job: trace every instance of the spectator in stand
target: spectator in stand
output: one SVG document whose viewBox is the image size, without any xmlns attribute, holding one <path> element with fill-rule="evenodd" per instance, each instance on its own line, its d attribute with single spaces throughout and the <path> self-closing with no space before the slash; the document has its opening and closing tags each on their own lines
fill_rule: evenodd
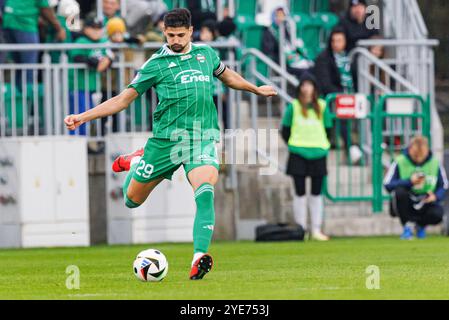
<svg viewBox="0 0 449 320">
<path fill-rule="evenodd" d="M 343 28 L 338 26 L 333 29 L 329 38 L 329 43 L 327 48 L 317 57 L 314 69 L 314 73 L 318 81 L 321 93 L 325 96 L 332 93 L 353 94 L 355 91 L 353 76 L 353 70 L 350 59 L 347 52 L 347 42 L 346 35 Z M 343 138 L 347 159 L 351 159 L 351 163 L 355 163 L 359 161 L 362 155 L 360 149 L 356 146 L 352 146 L 352 138 L 348 128 L 348 121 L 344 120 L 340 120 L 340 134 Z"/>
<path fill-rule="evenodd" d="M 101 92 L 101 88 L 96 85 L 101 82 L 97 77 L 100 73 L 105 72 L 110 66 L 114 57 L 112 51 L 105 49 L 74 49 L 69 51 L 69 55 L 71 62 L 87 64 L 88 69 L 83 69 L 69 70 L 70 107 L 70 113 L 74 113 L 83 112 L 97 105 L 102 98 L 94 96 L 97 92 Z M 104 36 L 103 22 L 97 18 L 95 14 L 91 14 L 86 18 L 82 32 L 84 34 L 75 40 L 74 44 L 99 44 L 109 42 Z M 80 135 L 87 135 L 85 125 L 81 125 L 78 131 Z M 76 132 L 70 132 L 71 135 Z"/>
<path fill-rule="evenodd" d="M 332 31 L 329 38 L 329 42 L 327 47 L 317 58 L 315 62 L 314 72 L 320 85 L 320 91 L 325 96 L 332 93 L 354 93 L 354 84 L 351 63 L 348 55 L 346 34 L 343 28 L 337 26 Z"/>
<path fill-rule="evenodd" d="M 4 34 L 6 43 L 24 43 L 35 44 L 39 43 L 38 22 L 40 14 L 56 29 L 56 39 L 63 42 L 66 38 L 66 32 L 59 22 L 54 12 L 49 5 L 48 0 L 6 0 L 4 8 L 2 26 L 4 30 Z M 13 61 L 17 63 L 38 63 L 38 51 L 23 51 L 21 52 L 12 52 Z M 33 74 L 32 70 L 26 70 L 26 82 L 33 82 Z M 17 76 L 17 82 L 21 88 L 21 71 Z"/>
<path fill-rule="evenodd" d="M 367 10 L 367 5 L 365 0 L 351 0 L 349 8 L 346 16 L 342 18 L 339 24 L 344 30 L 346 34 L 348 44 L 347 45 L 347 51 L 349 52 L 356 47 L 357 41 L 364 39 L 368 39 L 379 35 L 379 30 L 375 29 L 369 29 L 366 23 L 367 17 L 366 8 Z"/>
<path fill-rule="evenodd" d="M 133 36 L 144 34 L 149 27 L 152 27 L 157 24 L 159 19 L 161 15 L 168 11 L 167 6 L 163 0 L 127 0 L 126 5 L 126 23 L 128 32 Z"/>
<path fill-rule="evenodd" d="M 116 17 L 121 17 L 120 12 L 120 0 L 103 0 L 103 24 L 105 25 L 108 23 L 109 19 Z"/>
<path fill-rule="evenodd" d="M 413 229 L 415 228 L 417 238 L 422 239 L 426 236 L 425 226 L 438 224 L 443 220 L 444 210 L 441 204 L 444 198 L 449 186 L 444 167 L 440 165 L 439 161 L 430 153 L 429 144 L 427 138 L 421 136 L 413 137 L 407 150 L 396 158 L 395 162 L 391 166 L 385 177 L 384 185 L 388 192 L 392 193 L 392 200 L 390 210 L 391 216 L 399 216 L 403 227 L 403 232 L 400 239 L 407 240 L 413 239 Z"/>
<path fill-rule="evenodd" d="M 202 23 L 199 34 L 199 38 L 198 40 L 202 42 L 210 42 L 215 41 L 216 37 L 217 22 L 214 20 L 207 20 Z"/>
<path fill-rule="evenodd" d="M 231 17 L 225 17 L 224 19 L 217 24 L 216 33 L 216 41 L 224 41 L 229 39 L 234 33 L 237 27 L 234 21 Z"/>
<path fill-rule="evenodd" d="M 211 20 L 217 21 L 217 16 L 208 5 L 208 1 L 198 0 L 187 0 L 187 7 L 190 11 L 192 16 L 192 25 L 194 30 L 193 39 L 199 39 L 199 31 L 204 21 Z"/>
<path fill-rule="evenodd" d="M 66 34 L 66 39 L 62 42 L 66 43 L 70 43 L 73 41 L 72 34 L 70 28 L 75 28 L 79 26 L 79 21 L 80 7 L 76 0 L 60 0 L 55 3 L 54 9 L 56 13 L 56 17 L 61 25 L 65 30 Z M 54 27 L 50 25 L 45 25 L 45 43 L 54 43 L 58 42 L 56 36 L 57 38 L 57 31 Z M 53 51 L 50 54 L 53 62 L 58 64 L 59 60 L 60 52 Z"/>
<path fill-rule="evenodd" d="M 164 20 L 163 20 L 166 13 L 167 12 L 163 12 L 159 17 L 154 24 L 152 23 L 149 24 L 145 32 L 145 33 L 137 35 L 137 37 L 142 43 L 149 42 L 163 42 L 165 41 L 165 37 L 163 32 L 164 28 Z"/>
<path fill-rule="evenodd" d="M 105 28 L 110 42 L 115 43 L 141 44 L 140 40 L 129 35 L 124 19 L 117 17 L 112 17 L 107 23 Z M 119 86 L 119 75 L 117 69 L 111 69 L 110 77 L 102 77 L 102 98 L 101 102 L 103 102 L 118 94 L 121 90 Z M 122 49 L 124 54 L 124 59 L 126 63 L 131 63 L 134 59 L 134 50 L 130 48 Z M 133 74 L 133 68 L 125 68 L 124 77 L 124 83 L 128 83 L 131 82 Z M 112 115 L 112 132 L 118 132 L 117 122 L 118 115 Z M 103 131 L 101 132 L 105 133 L 107 118 L 101 119 Z"/>
<path fill-rule="evenodd" d="M 142 44 L 139 38 L 133 37 L 128 34 L 127 31 L 125 20 L 119 17 L 114 17 L 109 19 L 106 25 L 106 32 L 110 41 L 114 43 Z"/>
<path fill-rule="evenodd" d="M 280 39 L 280 26 L 282 23 L 285 27 L 285 43 L 281 53 L 285 55 L 286 61 L 287 71 L 291 74 L 295 75 L 299 80 L 302 74 L 313 66 L 313 63 L 304 57 L 294 43 L 292 43 L 291 36 L 286 19 L 287 17 L 287 9 L 283 7 L 278 7 L 273 11 L 272 18 L 272 25 L 264 30 L 262 40 L 262 51 L 273 60 L 278 63 L 280 63 L 280 54 L 281 54 L 279 45 Z"/>
</svg>

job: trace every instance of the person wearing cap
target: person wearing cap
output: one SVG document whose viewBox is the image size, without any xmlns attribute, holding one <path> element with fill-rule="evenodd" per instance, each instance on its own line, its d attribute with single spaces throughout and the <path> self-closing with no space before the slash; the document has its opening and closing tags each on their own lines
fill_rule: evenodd
<svg viewBox="0 0 449 320">
<path fill-rule="evenodd" d="M 347 13 L 345 17 L 341 19 L 339 24 L 345 31 L 348 41 L 347 50 L 349 52 L 356 47 L 357 41 L 374 37 L 379 35 L 379 29 L 369 29 L 366 23 L 367 17 L 366 8 L 367 10 L 367 4 L 365 0 L 351 0 L 349 8 Z"/>
<path fill-rule="evenodd" d="M 70 112 L 83 112 L 95 106 L 93 99 L 93 94 L 102 90 L 97 85 L 100 81 L 99 73 L 106 71 L 110 66 L 113 60 L 113 53 L 108 49 L 100 48 L 98 49 L 74 49 L 69 51 L 70 62 L 87 64 L 88 69 L 69 69 L 69 76 L 70 100 Z M 85 20 L 82 31 L 82 35 L 75 40 L 74 44 L 103 44 L 109 41 L 104 35 L 103 24 L 102 20 L 98 19 L 95 14 L 90 14 Z M 85 125 L 79 127 L 79 135 L 86 135 L 86 130 Z M 76 134 L 73 131 L 69 134 Z"/>
<path fill-rule="evenodd" d="M 393 216 L 399 216 L 403 229 L 401 239 L 405 240 L 409 240 L 413 239 L 415 230 L 417 239 L 422 239 L 426 237 L 426 226 L 439 224 L 443 220 L 444 210 L 441 203 L 444 198 L 449 186 L 444 166 L 441 166 L 437 158 L 430 151 L 428 139 L 422 136 L 416 136 L 411 140 L 407 149 L 395 159 L 385 177 L 384 182 L 384 188 L 393 195 L 389 213 Z"/>
<path fill-rule="evenodd" d="M 293 203 L 293 210 L 296 223 L 300 225 L 307 231 L 307 211 L 306 178 L 311 177 L 312 184 L 311 189 L 311 195 L 308 202 L 311 216 L 311 238 L 320 241 L 326 241 L 330 238 L 322 233 L 323 215 L 323 205 L 322 188 L 324 179 L 327 174 L 327 158 L 330 147 L 328 136 L 328 131 L 332 126 L 332 119 L 324 101 L 319 98 L 319 92 L 316 79 L 310 72 L 305 72 L 301 77 L 299 86 L 296 91 L 298 97 L 286 107 L 282 122 L 282 138 L 288 144 L 289 156 L 287 167 L 287 174 L 293 177 L 295 189 L 295 195 Z"/>
</svg>

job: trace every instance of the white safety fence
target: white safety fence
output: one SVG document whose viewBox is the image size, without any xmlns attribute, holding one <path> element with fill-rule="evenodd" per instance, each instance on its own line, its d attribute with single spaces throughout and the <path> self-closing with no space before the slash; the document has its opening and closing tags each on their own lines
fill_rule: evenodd
<svg viewBox="0 0 449 320">
<path fill-rule="evenodd" d="M 152 114 L 158 103 L 154 88 L 134 101 L 126 111 L 113 116 L 86 124 L 71 133 L 65 129 L 63 119 L 67 114 L 78 113 L 93 107 L 119 93 L 132 81 L 141 64 L 136 64 L 136 57 L 143 57 L 142 63 L 154 52 L 161 47 L 162 43 L 147 43 L 139 47 L 130 47 L 124 44 L 41 44 L 37 45 L 17 44 L 0 44 L 0 52 L 6 53 L 30 51 L 40 51 L 42 59 L 37 64 L 22 64 L 10 63 L 0 64 L 0 137 L 33 136 L 55 136 L 72 134 L 86 136 L 91 140 L 104 140 L 105 134 L 115 132 L 149 132 L 152 128 Z M 101 73 L 92 71 L 86 63 L 75 63 L 70 58 L 70 51 L 79 49 L 112 50 L 115 58 L 110 68 Z M 222 60 L 229 68 L 236 68 L 235 55 L 234 51 L 240 44 L 236 41 L 209 43 L 226 58 Z M 230 106 L 236 103 L 234 96 L 224 97 L 230 93 L 224 91 L 222 86 L 216 86 L 217 104 L 219 119 L 223 119 L 223 113 L 233 108 L 223 108 L 224 101 Z"/>
</svg>

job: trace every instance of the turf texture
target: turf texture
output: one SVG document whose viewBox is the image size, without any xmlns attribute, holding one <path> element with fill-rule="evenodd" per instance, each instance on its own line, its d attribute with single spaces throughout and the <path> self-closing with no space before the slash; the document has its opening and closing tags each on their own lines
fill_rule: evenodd
<svg viewBox="0 0 449 320">
<path fill-rule="evenodd" d="M 334 239 L 327 243 L 312 242 L 264 243 L 242 242 L 214 242 L 210 251 L 214 259 L 214 268 L 203 280 L 191 282 L 189 278 L 192 244 L 153 244 L 129 246 L 97 246 L 86 248 L 67 248 L 0 250 L 0 299 L 152 299 L 156 300 L 173 299 L 223 299 L 227 300 L 256 299 L 294 300 L 303 299 L 449 299 L 449 238 L 434 236 L 425 240 L 401 241 L 395 237 L 363 238 L 348 238 Z M 146 283 L 138 281 L 132 272 L 132 263 L 137 253 L 147 248 L 157 248 L 166 255 L 169 263 L 168 275 L 161 283 Z M 80 288 L 69 290 L 66 286 L 67 277 L 73 274 L 66 274 L 67 266 L 76 265 L 80 272 Z M 370 266 L 377 266 L 379 273 L 379 289 L 368 289 L 366 284 L 376 284 Z"/>
</svg>

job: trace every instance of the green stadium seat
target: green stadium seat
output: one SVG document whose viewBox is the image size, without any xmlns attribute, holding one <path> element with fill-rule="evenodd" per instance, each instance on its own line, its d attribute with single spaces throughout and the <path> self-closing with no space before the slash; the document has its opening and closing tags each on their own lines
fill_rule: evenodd
<svg viewBox="0 0 449 320">
<path fill-rule="evenodd" d="M 164 1 L 167 6 L 168 10 L 172 10 L 174 7 L 174 0 L 164 0 Z"/>
<path fill-rule="evenodd" d="M 237 26 L 239 30 L 241 30 L 247 27 L 255 24 L 255 20 L 257 9 L 257 0 L 236 0 L 235 4 L 236 6 L 236 17 L 235 21 Z"/>
<path fill-rule="evenodd" d="M 293 15 L 297 25 L 297 36 L 303 40 L 304 44 L 304 52 L 308 58 L 314 60 L 321 51 L 327 46 L 328 38 L 332 29 L 339 21 L 338 17 L 335 14 L 319 12 L 310 15 L 306 14 L 299 14 Z"/>
<path fill-rule="evenodd" d="M 307 13 L 306 14 L 313 12 L 313 6 L 314 0 L 291 0 L 290 3 L 290 11 L 292 15 L 301 14 Z"/>
<path fill-rule="evenodd" d="M 319 23 L 308 14 L 297 14 L 293 17 L 296 22 L 297 30 L 297 37 L 303 40 L 304 44 L 303 51 L 307 58 L 312 60 L 316 57 L 320 50 L 320 36 L 321 24 Z"/>
<path fill-rule="evenodd" d="M 315 12 L 329 12 L 330 10 L 330 0 L 315 0 Z"/>
<path fill-rule="evenodd" d="M 264 26 L 255 24 L 247 25 L 241 32 L 242 37 L 241 37 L 243 45 L 247 48 L 255 48 L 261 51 L 263 33 L 265 28 Z M 268 76 L 268 68 L 263 62 L 259 61 L 257 63 L 257 68 L 258 72 L 265 76 Z M 242 65 L 243 69 L 247 69 L 248 65 L 247 66 L 248 61 L 243 66 Z"/>
<path fill-rule="evenodd" d="M 23 128 L 24 122 L 23 113 L 29 114 L 28 105 L 29 100 L 26 98 L 24 102 L 23 97 L 20 91 L 16 89 L 13 93 L 13 86 L 9 83 L 4 83 L 2 91 L 4 98 L 5 109 L 7 121 L 7 127 L 12 128 L 14 123 L 17 129 Z M 13 104 L 15 111 L 15 117 L 13 117 Z"/>
<path fill-rule="evenodd" d="M 261 48 L 263 33 L 265 27 L 261 25 L 253 24 L 249 24 L 245 26 L 245 28 L 241 30 L 241 38 L 243 43 L 245 47 L 250 48 L 255 48 L 260 50 Z"/>
</svg>

